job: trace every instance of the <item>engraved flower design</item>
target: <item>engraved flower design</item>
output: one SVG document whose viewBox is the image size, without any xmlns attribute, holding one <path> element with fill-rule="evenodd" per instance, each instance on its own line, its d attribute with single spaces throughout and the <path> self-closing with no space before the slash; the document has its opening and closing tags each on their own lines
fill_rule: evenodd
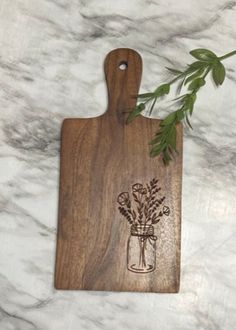
<svg viewBox="0 0 236 330">
<path fill-rule="evenodd" d="M 127 220 L 131 228 L 131 234 L 132 238 L 128 240 L 127 247 L 127 266 L 128 270 L 137 273 L 145 273 L 154 271 L 156 267 L 155 258 L 156 244 L 157 236 L 155 235 L 154 228 L 161 220 L 170 214 L 170 208 L 164 204 L 165 198 L 160 191 L 162 189 L 158 184 L 158 180 L 154 178 L 149 182 L 145 184 L 137 183 L 133 184 L 131 192 L 122 192 L 117 196 L 118 209 L 123 218 Z M 130 244 L 131 240 L 135 242 Z"/>
<path fill-rule="evenodd" d="M 147 194 L 147 189 L 146 188 L 142 188 L 144 189 L 140 190 L 140 193 L 143 195 Z"/>
<path fill-rule="evenodd" d="M 164 204 L 165 197 L 160 194 L 161 187 L 158 186 L 158 180 L 153 178 L 150 182 L 145 185 L 140 183 L 136 183 L 132 185 L 132 191 L 130 195 L 129 192 L 123 192 L 119 194 L 117 198 L 118 208 L 121 214 L 127 219 L 130 224 L 143 225 L 152 225 L 156 224 L 160 221 L 162 217 L 169 216 L 170 212 L 170 208 Z"/>
<path fill-rule="evenodd" d="M 164 206 L 163 209 L 163 214 L 166 214 L 164 215 L 169 216 L 170 212 L 170 208 L 168 206 Z"/>
<path fill-rule="evenodd" d="M 143 195 L 147 193 L 147 189 L 142 187 L 144 186 L 143 185 L 139 183 L 137 183 L 133 185 L 132 188 L 132 189 L 134 193 L 137 192 Z"/>
<path fill-rule="evenodd" d="M 129 193 L 127 192 L 123 192 L 119 194 L 117 200 L 117 201 L 121 206 L 128 205 L 129 205 L 130 201 L 129 197 Z"/>
<path fill-rule="evenodd" d="M 133 185 L 132 188 L 133 192 L 139 192 L 142 188 L 143 190 L 143 185 L 139 183 L 137 183 Z"/>
</svg>

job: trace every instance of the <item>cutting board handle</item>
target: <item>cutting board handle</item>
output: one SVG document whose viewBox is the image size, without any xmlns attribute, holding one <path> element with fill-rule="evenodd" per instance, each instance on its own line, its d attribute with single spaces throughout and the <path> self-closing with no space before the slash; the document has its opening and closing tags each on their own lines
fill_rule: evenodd
<svg viewBox="0 0 236 330">
<path fill-rule="evenodd" d="M 142 58 L 135 50 L 126 48 L 120 48 L 113 50 L 106 56 L 105 63 L 105 74 L 107 83 L 108 91 L 108 110 L 105 115 L 115 119 L 124 124 L 127 116 L 127 111 L 135 106 L 136 102 L 136 97 L 138 93 L 141 80 L 142 70 Z"/>
</svg>

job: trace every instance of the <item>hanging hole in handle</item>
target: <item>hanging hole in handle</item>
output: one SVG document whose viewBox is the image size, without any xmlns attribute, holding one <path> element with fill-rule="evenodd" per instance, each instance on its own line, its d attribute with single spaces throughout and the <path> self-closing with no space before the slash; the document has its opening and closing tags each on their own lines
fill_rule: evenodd
<svg viewBox="0 0 236 330">
<path fill-rule="evenodd" d="M 119 69 L 123 71 L 127 69 L 128 67 L 128 63 L 125 61 L 121 61 L 119 64 Z"/>
</svg>

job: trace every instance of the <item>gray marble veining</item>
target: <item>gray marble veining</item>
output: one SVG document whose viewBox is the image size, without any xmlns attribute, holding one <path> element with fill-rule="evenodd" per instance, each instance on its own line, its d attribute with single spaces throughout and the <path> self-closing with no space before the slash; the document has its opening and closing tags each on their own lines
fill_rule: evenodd
<svg viewBox="0 0 236 330">
<path fill-rule="evenodd" d="M 0 215 L 0 330 L 65 330 L 127 329 L 148 330 L 233 330 L 236 323 L 236 240 L 236 202 L 236 126 L 236 86 L 235 57 L 224 62 L 229 69 L 224 85 L 216 91 L 210 81 L 200 94 L 193 119 L 194 131 L 185 131 L 184 152 L 182 250 L 182 267 L 181 290 L 178 295 L 95 292 L 66 292 L 53 290 L 53 283 L 57 216 L 60 131 L 61 121 L 66 117 L 93 117 L 106 111 L 107 97 L 103 71 L 103 60 L 109 50 L 119 47 L 135 48 L 143 57 L 144 66 L 142 90 L 147 91 L 166 79 L 165 66 L 178 65 L 191 61 L 188 51 L 194 48 L 207 47 L 220 54 L 236 49 L 236 2 L 217 0 L 143 0 L 118 1 L 72 0 L 2 0 L 0 4 L 0 164 Z"/>
</svg>

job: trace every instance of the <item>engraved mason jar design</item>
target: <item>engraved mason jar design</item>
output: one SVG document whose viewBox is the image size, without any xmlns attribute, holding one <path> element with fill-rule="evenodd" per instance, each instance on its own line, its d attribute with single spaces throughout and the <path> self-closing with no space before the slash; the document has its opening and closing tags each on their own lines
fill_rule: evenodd
<svg viewBox="0 0 236 330">
<path fill-rule="evenodd" d="M 154 228 L 152 225 L 142 224 L 132 224 L 131 227 L 130 236 L 128 240 L 127 247 L 127 266 L 129 271 L 140 273 L 146 273 L 154 271 L 156 267 L 156 242 L 157 238 L 154 234 Z"/>
<path fill-rule="evenodd" d="M 148 273 L 154 271 L 156 267 L 156 242 L 157 238 L 154 234 L 154 227 L 164 218 L 170 214 L 170 210 L 168 206 L 164 204 L 165 198 L 160 192 L 161 188 L 158 184 L 158 179 L 154 178 L 148 183 L 144 184 L 138 182 L 132 185 L 131 194 L 127 191 L 122 192 L 117 196 L 118 209 L 120 213 L 128 222 L 130 226 L 130 234 L 127 245 L 127 267 L 129 271 L 137 273 Z"/>
</svg>

